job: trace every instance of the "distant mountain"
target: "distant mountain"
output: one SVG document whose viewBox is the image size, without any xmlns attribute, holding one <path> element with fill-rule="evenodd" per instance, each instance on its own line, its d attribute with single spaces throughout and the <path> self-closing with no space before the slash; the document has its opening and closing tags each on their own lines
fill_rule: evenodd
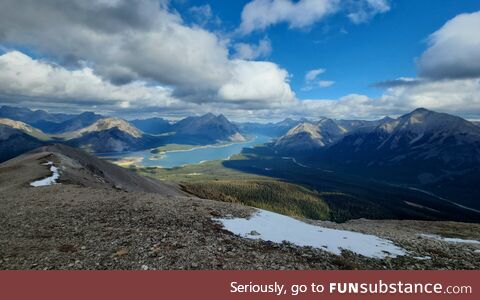
<svg viewBox="0 0 480 300">
<path fill-rule="evenodd" d="M 14 157 L 25 152 L 41 146 L 45 143 L 44 142 L 24 132 L 25 128 L 19 129 L 0 123 L 0 163 Z"/>
<path fill-rule="evenodd" d="M 453 169 L 463 169 L 480 163 L 480 128 L 462 118 L 446 114 L 435 112 L 420 108 L 395 120 L 379 125 L 373 131 L 354 133 L 347 136 L 338 143 L 330 148 L 331 156 L 340 160 L 366 163 L 371 166 L 405 165 L 407 161 L 435 161 L 435 165 L 439 170 L 444 168 Z M 415 168 L 419 167 L 415 164 Z"/>
<path fill-rule="evenodd" d="M 322 117 L 317 121 L 311 121 L 299 123 L 285 134 L 277 139 L 273 146 L 279 151 L 294 153 L 303 153 L 326 148 L 334 144 L 346 135 L 355 132 L 369 132 L 379 125 L 394 120 L 388 117 L 378 120 L 371 121 L 359 120 L 338 120 Z"/>
<path fill-rule="evenodd" d="M 315 123 L 301 123 L 291 129 L 284 135 L 277 140 L 274 145 L 275 148 L 283 152 L 306 152 L 326 147 L 334 143 L 346 133 L 346 130 L 336 124 L 333 120 L 325 118 Z"/>
<path fill-rule="evenodd" d="M 240 132 L 237 126 L 233 124 L 223 115 L 216 116 L 210 113 L 197 117 L 188 117 L 176 123 L 172 127 L 172 131 L 174 131 L 177 137 L 175 137 L 191 143 L 209 143 L 227 141 L 238 142 L 245 141 L 245 137 Z"/>
<path fill-rule="evenodd" d="M 103 117 L 103 116 L 90 112 L 85 112 L 79 115 L 73 114 L 55 114 L 40 110 L 36 110 L 34 111 L 27 108 L 22 108 L 6 106 L 2 106 L 0 109 L 0 118 L 6 118 L 26 123 L 47 133 L 54 134 L 63 133 L 76 130 L 90 125 Z"/>
<path fill-rule="evenodd" d="M 390 121 L 393 121 L 394 119 L 387 116 L 379 120 L 368 121 L 366 120 L 335 120 L 336 124 L 337 124 L 345 129 L 349 132 L 351 132 L 354 130 L 366 130 L 369 128 L 371 128 Z"/>
<path fill-rule="evenodd" d="M 480 127 L 459 117 L 447 114 L 434 112 L 421 108 L 396 119 L 379 125 L 370 131 L 358 131 L 346 136 L 338 142 L 322 152 L 310 156 L 311 161 L 317 160 L 332 167 L 340 167 L 347 171 L 392 181 L 419 185 L 443 192 L 447 195 L 452 195 L 462 190 L 465 199 L 469 197 L 480 199 L 480 194 L 477 187 L 480 176 Z M 480 207 L 479 202 L 471 206 Z"/>
<path fill-rule="evenodd" d="M 86 149 L 92 152 L 116 152 L 131 151 L 149 148 L 153 145 L 155 139 L 154 138 L 144 134 L 138 129 L 126 121 L 118 118 L 104 118 L 85 128 L 66 134 L 64 137 L 69 145 Z"/>
<path fill-rule="evenodd" d="M 41 110 L 37 110 L 33 111 L 27 108 L 23 108 L 7 106 L 2 106 L 0 109 L 0 118 L 6 118 L 26 123 L 35 127 L 35 123 L 39 121 L 47 121 L 59 123 L 63 122 L 75 117 L 75 115 L 63 114 L 54 114 Z"/>
<path fill-rule="evenodd" d="M 71 133 L 70 132 L 68 136 L 73 135 L 72 137 L 76 137 L 84 135 L 90 133 L 95 132 L 104 131 L 115 128 L 133 137 L 138 138 L 142 137 L 143 133 L 138 129 L 134 126 L 128 122 L 122 119 L 116 118 L 104 118 L 97 121 L 91 125 Z"/>
<path fill-rule="evenodd" d="M 170 132 L 172 128 L 172 124 L 168 121 L 164 119 L 160 118 L 150 118 L 146 119 L 136 119 L 129 122 L 142 131 L 149 134 L 160 134 Z"/>
<path fill-rule="evenodd" d="M 40 130 L 33 127 L 23 122 L 19 121 L 15 121 L 10 119 L 0 118 L 0 125 L 4 125 L 20 131 L 37 139 L 45 141 L 50 139 L 50 137 L 46 134 Z"/>
<path fill-rule="evenodd" d="M 287 134 L 287 132 L 295 127 L 300 124 L 305 123 L 309 123 L 314 124 L 319 121 L 309 120 L 304 118 L 296 120 L 288 118 L 284 120 L 276 123 L 254 123 L 250 122 L 246 123 L 239 123 L 237 124 L 241 131 L 245 133 L 252 134 L 260 134 L 269 136 L 274 137 L 280 137 Z M 373 127 L 378 125 L 383 122 L 391 120 L 389 117 L 385 117 L 384 119 L 372 121 L 358 120 L 333 120 L 336 124 L 338 126 L 344 129 L 349 132 L 361 129 L 366 130 Z M 322 117 L 320 120 L 327 119 Z"/>
<path fill-rule="evenodd" d="M 237 125 L 241 131 L 241 132 L 249 134 L 259 134 L 268 136 L 273 137 L 278 137 L 283 135 L 287 133 L 291 129 L 299 124 L 303 122 L 308 122 L 308 120 L 295 120 L 288 118 L 282 121 L 274 123 L 256 123 L 252 122 L 244 123 L 238 123 Z"/>
<path fill-rule="evenodd" d="M 105 117 L 101 116 L 103 115 L 99 115 L 92 112 L 85 112 L 71 118 L 71 119 L 59 123 L 42 120 L 40 120 L 32 124 L 36 127 L 43 130 L 44 132 L 54 134 L 58 134 L 75 131 L 88 126 Z"/>
</svg>

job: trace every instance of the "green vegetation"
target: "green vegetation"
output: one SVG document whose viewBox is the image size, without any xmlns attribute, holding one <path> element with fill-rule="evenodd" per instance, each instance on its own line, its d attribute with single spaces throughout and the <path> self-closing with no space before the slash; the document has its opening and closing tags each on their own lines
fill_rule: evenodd
<svg viewBox="0 0 480 300">
<path fill-rule="evenodd" d="M 326 220 L 329 216 L 329 207 L 322 199 L 320 194 L 311 191 L 300 186 L 273 180 L 219 180 L 217 181 L 207 181 L 191 183 L 183 183 L 182 186 L 184 190 L 201 198 L 234 203 L 240 203 L 251 206 L 272 211 L 286 215 L 315 219 Z"/>
<path fill-rule="evenodd" d="M 458 212 L 459 220 L 470 220 L 465 211 L 453 205 L 423 193 L 378 181 L 319 166 L 303 166 L 274 152 L 270 147 L 257 147 L 248 149 L 226 161 L 209 161 L 205 163 L 170 169 L 154 168 L 140 168 L 135 170 L 143 175 L 183 184 L 186 191 L 201 197 L 222 201 L 237 202 L 289 215 L 332 220 L 336 222 L 344 222 L 351 219 L 365 218 L 370 219 L 401 219 L 440 220 L 451 218 L 453 212 Z M 414 203 L 420 206 L 415 207 L 407 203 Z M 328 213 L 321 209 L 328 208 Z M 315 204 L 310 200 L 317 199 Z M 424 210 L 422 206 L 429 208 Z"/>
<path fill-rule="evenodd" d="M 298 185 L 288 183 L 266 176 L 252 174 L 225 167 L 222 161 L 209 161 L 204 163 L 169 169 L 159 168 L 141 168 L 135 169 L 138 173 L 158 179 L 181 183 L 184 190 L 201 198 L 206 198 L 219 201 L 239 203 L 288 215 L 313 219 L 328 219 L 330 212 L 328 206 L 318 193 Z M 245 159 L 244 155 L 235 155 L 231 160 Z"/>
</svg>

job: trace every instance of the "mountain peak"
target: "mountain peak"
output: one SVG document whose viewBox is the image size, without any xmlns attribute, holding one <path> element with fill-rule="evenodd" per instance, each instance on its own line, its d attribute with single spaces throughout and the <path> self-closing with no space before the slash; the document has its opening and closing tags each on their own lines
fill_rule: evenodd
<svg viewBox="0 0 480 300">
<path fill-rule="evenodd" d="M 419 108 L 418 108 L 411 112 L 414 113 L 420 113 L 433 112 L 425 108 L 421 107 Z"/>
<path fill-rule="evenodd" d="M 241 141 L 245 139 L 240 133 L 236 125 L 232 124 L 224 115 L 215 116 L 213 113 L 209 113 L 198 117 L 188 117 L 174 124 L 173 129 L 178 135 L 197 136 L 200 140 L 217 141 L 223 141 L 227 140 L 234 141 Z"/>
<path fill-rule="evenodd" d="M 81 129 L 78 133 L 83 134 L 90 132 L 99 131 L 103 131 L 115 128 L 127 133 L 135 138 L 139 138 L 143 135 L 141 131 L 126 121 L 122 119 L 118 118 L 104 118 L 97 121 L 93 124 L 85 128 Z"/>
<path fill-rule="evenodd" d="M 23 122 L 19 121 L 12 120 L 7 118 L 0 118 L 0 125 L 4 125 L 21 131 L 40 140 L 48 140 L 49 138 L 45 133 L 40 130 L 33 127 Z"/>
<path fill-rule="evenodd" d="M 212 113 L 210 112 L 205 114 L 201 116 L 199 117 L 201 118 L 210 119 L 214 118 L 218 118 Z"/>
<path fill-rule="evenodd" d="M 311 123 L 305 122 L 303 122 L 294 127 L 287 132 L 286 136 L 291 136 L 297 134 L 301 132 L 304 132 L 312 136 L 317 138 L 319 137 L 318 128 L 317 126 Z"/>
<path fill-rule="evenodd" d="M 291 129 L 283 136 L 276 141 L 275 146 L 280 149 L 289 152 L 299 152 L 322 148 L 330 145 L 333 143 L 346 133 L 346 130 L 339 126 L 331 119 L 324 118 L 317 123 L 306 122 L 302 122 Z"/>
</svg>

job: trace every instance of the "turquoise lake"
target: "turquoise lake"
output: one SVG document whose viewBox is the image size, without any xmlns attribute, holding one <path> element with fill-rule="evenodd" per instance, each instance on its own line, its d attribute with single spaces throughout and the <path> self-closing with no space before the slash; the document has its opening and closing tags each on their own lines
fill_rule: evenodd
<svg viewBox="0 0 480 300">
<path fill-rule="evenodd" d="M 117 153 L 105 154 L 100 154 L 99 156 L 112 161 L 135 157 L 141 159 L 140 164 L 146 167 L 158 167 L 169 168 L 180 167 L 185 165 L 203 163 L 201 162 L 216 160 L 225 160 L 233 155 L 238 154 L 245 148 L 249 148 L 269 142 L 271 138 L 266 136 L 257 136 L 248 141 L 239 143 L 233 143 L 222 145 L 215 145 L 199 146 L 195 148 L 187 150 L 179 150 L 167 151 L 162 154 L 152 154 L 151 149 L 139 151 Z"/>
</svg>

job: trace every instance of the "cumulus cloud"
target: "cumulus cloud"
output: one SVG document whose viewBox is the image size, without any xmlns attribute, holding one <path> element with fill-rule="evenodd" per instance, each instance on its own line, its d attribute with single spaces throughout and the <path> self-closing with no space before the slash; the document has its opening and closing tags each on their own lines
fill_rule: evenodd
<svg viewBox="0 0 480 300">
<path fill-rule="evenodd" d="M 124 108 L 139 106 L 160 106 L 165 107 L 178 105 L 179 101 L 171 97 L 171 89 L 158 86 L 150 87 L 144 82 L 134 82 L 121 86 L 114 85 L 96 75 L 91 68 L 85 67 L 74 70 L 68 70 L 60 66 L 36 60 L 18 51 L 10 51 L 0 56 L 0 90 L 3 94 L 27 97 L 47 99 L 68 103 L 73 100 L 77 102 L 85 101 L 87 105 L 93 102 L 103 105 Z"/>
<path fill-rule="evenodd" d="M 242 12 L 240 30 L 242 33 L 247 34 L 257 30 L 263 30 L 272 25 L 283 22 L 288 23 L 291 28 L 301 28 L 309 26 L 338 10 L 339 0 L 301 0 L 297 2 L 286 0 L 253 0 L 245 6 Z"/>
<path fill-rule="evenodd" d="M 437 31 L 432 34 L 428 39 L 429 47 L 422 55 L 418 61 L 418 67 L 420 76 L 434 79 L 455 78 L 469 78 L 480 77 L 480 35 L 478 31 L 480 27 L 480 11 L 475 13 L 465 14 L 461 14 L 450 20 Z"/>
<path fill-rule="evenodd" d="M 248 34 L 254 31 L 264 30 L 270 26 L 280 23 L 287 23 L 290 28 L 305 28 L 323 20 L 325 18 L 338 12 L 344 12 L 353 23 L 362 23 L 367 21 L 377 14 L 388 12 L 390 8 L 388 0 L 301 0 L 297 1 L 285 0 L 253 0 L 244 7 L 241 18 L 242 22 L 240 26 L 239 31 L 244 34 Z"/>
<path fill-rule="evenodd" d="M 223 113 L 235 119 L 268 119 L 292 116 L 351 118 L 374 118 L 386 115 L 399 115 L 421 106 L 441 111 L 478 118 L 480 114 L 480 82 L 477 25 L 479 13 L 460 15 L 448 22 L 429 38 L 429 47 L 417 62 L 421 78 L 403 78 L 378 84 L 387 89 L 381 97 L 373 98 L 353 93 L 338 99 L 297 99 L 290 86 L 288 71 L 272 62 L 254 60 L 268 55 L 271 50 L 270 42 L 266 37 L 257 44 L 234 44 L 235 52 L 231 58 L 228 47 L 230 42 L 198 26 L 186 24 L 178 14 L 169 10 L 168 1 L 146 0 L 77 0 L 67 1 L 1 0 L 0 5 L 0 44 L 11 49 L 28 48 L 35 56 L 7 49 L 0 56 L 0 102 L 22 102 L 68 106 L 101 109 L 133 114 L 147 114 L 158 110 L 164 115 L 181 116 L 206 112 Z M 362 10 L 378 13 L 386 11 L 385 1 L 362 0 L 364 7 L 341 6 L 342 0 L 302 0 L 298 1 L 254 0 L 245 7 L 247 18 L 241 20 L 246 32 L 257 30 L 282 22 L 296 28 L 308 26 L 339 10 L 349 12 Z M 311 89 L 331 86 L 334 82 L 324 77 L 325 69 L 314 69 L 306 73 L 304 88 Z M 209 16 L 208 8 L 201 8 L 197 13 Z"/>
<path fill-rule="evenodd" d="M 35 1 L 31 0 L 5 0 L 0 2 L 0 43 L 8 45 L 18 45 L 32 48 L 37 52 L 52 58 L 61 63 L 68 61 L 70 66 L 79 67 L 86 63 L 96 75 L 114 84 L 144 81 L 150 84 L 171 87 L 175 96 L 187 101 L 201 103 L 205 101 L 226 101 L 239 98 L 230 96 L 233 82 L 236 89 L 249 90 L 248 86 L 240 85 L 253 83 L 235 75 L 244 75 L 247 71 L 238 72 L 239 65 L 243 66 L 242 70 L 268 71 L 268 74 L 254 74 L 257 76 L 277 79 L 286 78 L 281 67 L 259 69 L 255 62 L 230 60 L 227 45 L 228 41 L 211 32 L 196 26 L 187 26 L 179 15 L 168 10 L 167 1 L 147 0 L 76 0 L 61 2 L 54 0 Z M 285 99 L 265 98 L 266 94 L 277 95 L 255 85 L 251 90 L 259 93 L 256 97 L 251 91 L 248 98 L 260 102 L 257 106 L 268 105 Z M 283 91 L 288 82 L 275 80 L 268 85 L 270 89 Z M 260 45 L 260 49 L 254 49 L 265 54 L 265 45 Z M 272 76 L 271 72 L 280 72 Z M 219 99 L 224 94 L 227 98 Z"/>
<path fill-rule="evenodd" d="M 395 86 L 387 89 L 383 95 L 377 98 L 371 98 L 364 95 L 352 94 L 346 96 L 339 99 L 309 99 L 301 101 L 301 105 L 296 106 L 294 113 L 299 116 L 308 116 L 313 117 L 326 116 L 334 118 L 372 119 L 382 117 L 387 115 L 396 116 L 409 112 L 419 107 L 425 107 L 430 109 L 468 117 L 478 118 L 480 115 L 480 79 L 460 79 L 456 80 L 447 80 L 419 82 L 414 85 L 405 85 Z"/>
<path fill-rule="evenodd" d="M 277 101 L 270 103 L 271 108 L 277 105 L 294 104 L 294 95 L 287 81 L 288 73 L 273 63 L 256 61 L 247 62 L 240 60 L 235 60 L 232 79 L 220 88 L 218 93 L 220 98 L 235 101 L 241 101 L 258 102 L 258 100 L 268 101 L 270 99 L 276 99 Z"/>
<path fill-rule="evenodd" d="M 222 113 L 234 119 L 243 120 L 282 118 L 286 116 L 316 118 L 323 116 L 338 118 L 373 119 L 387 115 L 394 116 L 400 115 L 419 107 L 476 118 L 480 115 L 480 79 L 461 79 L 453 80 L 421 81 L 413 85 L 395 85 L 388 88 L 382 96 L 373 98 L 358 94 L 352 94 L 336 99 L 317 99 L 297 100 L 287 83 L 288 73 L 271 62 L 254 62 L 250 63 L 240 60 L 232 61 L 235 66 L 233 80 L 223 85 L 219 92 L 219 98 L 228 100 L 215 103 L 189 103 L 176 98 L 169 87 L 152 86 L 142 81 L 136 81 L 120 86 L 112 84 L 95 74 L 92 69 L 86 66 L 74 70 L 70 70 L 58 65 L 34 59 L 18 51 L 10 51 L 0 55 L 0 102 L 10 101 L 16 105 L 21 100 L 31 104 L 60 104 L 63 110 L 67 107 L 79 107 L 85 109 L 120 113 L 124 116 L 130 114 L 147 115 L 158 111 L 163 116 L 182 116 L 209 112 Z M 271 103 L 267 106 L 258 104 L 267 99 L 281 99 Z M 274 85 L 284 81 L 283 87 L 279 89 Z"/>
<path fill-rule="evenodd" d="M 257 44 L 237 43 L 234 45 L 235 55 L 236 58 L 249 60 L 268 57 L 271 53 L 272 49 L 271 42 L 268 38 L 264 38 Z"/>
</svg>

